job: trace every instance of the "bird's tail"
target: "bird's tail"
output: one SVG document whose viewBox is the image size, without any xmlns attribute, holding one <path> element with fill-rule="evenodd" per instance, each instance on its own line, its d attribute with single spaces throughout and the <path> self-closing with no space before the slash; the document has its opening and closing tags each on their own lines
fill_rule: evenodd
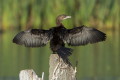
<svg viewBox="0 0 120 80">
<path fill-rule="evenodd" d="M 60 47 L 57 51 L 58 54 L 63 60 L 66 64 L 71 65 L 70 60 L 69 62 L 68 56 L 70 56 L 71 55 L 73 50 L 69 48 L 64 47 Z"/>
</svg>

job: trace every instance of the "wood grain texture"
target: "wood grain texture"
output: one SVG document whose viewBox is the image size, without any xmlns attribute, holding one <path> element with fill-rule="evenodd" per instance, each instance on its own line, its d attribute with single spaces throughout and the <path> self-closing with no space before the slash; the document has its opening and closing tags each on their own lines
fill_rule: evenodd
<svg viewBox="0 0 120 80">
<path fill-rule="evenodd" d="M 61 58 L 56 54 L 51 54 L 50 59 L 49 66 L 50 64 L 49 71 L 49 80 L 76 80 L 76 76 L 75 78 L 76 74 L 76 67 L 74 70 L 73 67 L 66 64 L 64 62 L 62 59 L 63 58 Z"/>
</svg>

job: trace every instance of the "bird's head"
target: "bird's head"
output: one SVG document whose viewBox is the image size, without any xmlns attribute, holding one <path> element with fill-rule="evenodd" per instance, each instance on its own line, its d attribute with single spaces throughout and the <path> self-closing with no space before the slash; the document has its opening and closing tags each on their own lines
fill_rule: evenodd
<svg viewBox="0 0 120 80">
<path fill-rule="evenodd" d="M 67 15 L 63 14 L 61 15 L 59 15 L 56 19 L 56 24 L 59 25 L 61 24 L 61 21 L 72 17 Z"/>
<path fill-rule="evenodd" d="M 56 18 L 61 21 L 72 17 L 64 14 L 60 15 Z"/>
</svg>

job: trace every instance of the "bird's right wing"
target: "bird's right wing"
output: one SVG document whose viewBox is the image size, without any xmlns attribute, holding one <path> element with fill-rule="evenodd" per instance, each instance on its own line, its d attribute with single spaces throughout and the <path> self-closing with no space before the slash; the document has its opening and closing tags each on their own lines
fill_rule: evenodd
<svg viewBox="0 0 120 80">
<path fill-rule="evenodd" d="M 52 37 L 51 31 L 49 30 L 35 29 L 30 29 L 32 30 L 23 31 L 19 33 L 14 37 L 13 42 L 14 43 L 21 45 L 25 45 L 27 47 L 38 47 L 45 46 Z"/>
<path fill-rule="evenodd" d="M 96 43 L 102 41 L 104 41 L 106 38 L 106 34 L 94 28 L 92 28 L 84 26 L 79 26 L 81 27 L 76 27 L 72 29 L 68 29 L 66 35 L 64 35 L 64 42 L 68 43 L 68 45 L 75 46 L 85 45 L 89 43 Z"/>
</svg>

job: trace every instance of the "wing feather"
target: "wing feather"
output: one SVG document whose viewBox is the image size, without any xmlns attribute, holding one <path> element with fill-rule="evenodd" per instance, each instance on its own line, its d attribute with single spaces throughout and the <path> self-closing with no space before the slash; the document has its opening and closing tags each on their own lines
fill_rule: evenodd
<svg viewBox="0 0 120 80">
<path fill-rule="evenodd" d="M 102 41 L 104 41 L 106 38 L 106 34 L 94 28 L 92 28 L 84 26 L 79 26 L 81 27 L 76 27 L 72 29 L 70 29 L 68 30 L 66 35 L 64 37 L 64 42 L 68 43 L 68 45 L 74 46 L 85 45 L 89 43 L 96 43 Z"/>
<path fill-rule="evenodd" d="M 13 42 L 14 43 L 21 45 L 25 45 L 27 47 L 38 47 L 45 46 L 52 37 L 51 31 L 49 30 L 35 29 L 30 29 L 32 30 L 23 31 L 19 33 L 14 37 Z"/>
</svg>

